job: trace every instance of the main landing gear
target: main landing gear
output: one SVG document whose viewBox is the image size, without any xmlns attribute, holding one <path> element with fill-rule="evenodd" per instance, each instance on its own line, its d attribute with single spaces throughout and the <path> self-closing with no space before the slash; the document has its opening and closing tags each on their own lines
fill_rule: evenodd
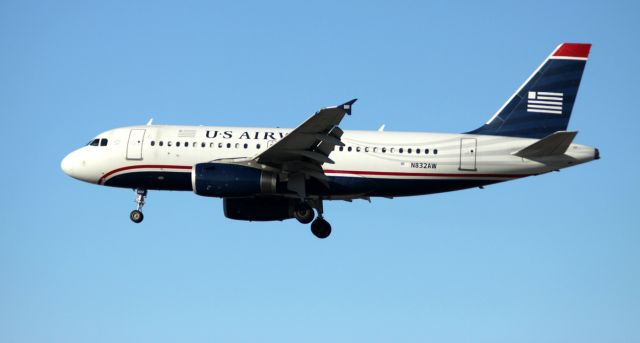
<svg viewBox="0 0 640 343">
<path fill-rule="evenodd" d="M 331 233 L 331 225 L 322 217 L 318 217 L 311 225 L 311 232 L 318 238 L 323 239 L 328 237 Z"/>
<path fill-rule="evenodd" d="M 302 202 L 295 207 L 293 215 L 300 223 L 305 224 L 311 223 L 311 231 L 317 238 L 324 239 L 328 237 L 331 233 L 331 226 L 323 217 L 323 213 L 322 200 L 315 200 L 317 201 Z M 318 211 L 318 218 L 315 219 L 315 213 L 313 207 Z"/>
<path fill-rule="evenodd" d="M 137 194 L 135 202 L 136 202 L 136 209 L 131 212 L 130 215 L 130 219 L 135 223 L 139 223 L 143 221 L 144 217 L 143 213 L 141 211 L 142 207 L 143 207 L 145 202 L 145 198 L 147 195 L 147 190 L 143 189 L 136 189 L 136 194 Z"/>
<path fill-rule="evenodd" d="M 300 223 L 305 224 L 311 223 L 314 219 L 315 217 L 315 213 L 313 209 L 307 203 L 303 202 L 302 202 L 296 206 L 294 210 L 294 216 Z"/>
</svg>

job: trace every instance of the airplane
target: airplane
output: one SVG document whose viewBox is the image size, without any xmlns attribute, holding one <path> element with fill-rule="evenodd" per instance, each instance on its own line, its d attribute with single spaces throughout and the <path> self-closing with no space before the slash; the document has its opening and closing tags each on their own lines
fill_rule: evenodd
<svg viewBox="0 0 640 343">
<path fill-rule="evenodd" d="M 331 224 L 324 218 L 323 201 L 369 199 L 373 197 L 389 198 L 421 195 L 475 188 L 550 172 L 599 159 L 599 149 L 572 143 L 578 132 L 567 129 L 591 44 L 565 43 L 559 45 L 486 123 L 474 130 L 462 133 L 390 132 L 381 127 L 378 131 L 349 131 L 339 127 L 345 115 L 351 115 L 356 98 L 338 106 L 323 108 L 294 129 L 203 126 L 154 125 L 151 120 L 145 125 L 112 129 L 99 134 L 86 145 L 68 154 L 61 162 L 61 170 L 73 178 L 94 184 L 136 190 L 136 207 L 129 215 L 134 224 L 143 222 L 142 208 L 149 190 L 191 191 L 200 196 L 222 198 L 224 214 L 229 219 L 252 221 L 280 221 L 294 218 L 301 223 L 308 224 L 316 237 L 323 239 L 331 234 Z"/>
</svg>

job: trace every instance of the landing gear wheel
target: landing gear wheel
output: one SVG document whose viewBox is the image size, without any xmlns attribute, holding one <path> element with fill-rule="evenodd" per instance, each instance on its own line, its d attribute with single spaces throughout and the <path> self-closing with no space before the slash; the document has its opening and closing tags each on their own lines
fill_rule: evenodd
<svg viewBox="0 0 640 343">
<path fill-rule="evenodd" d="M 313 209 L 308 205 L 305 203 L 300 203 L 294 210 L 294 216 L 300 223 L 305 224 L 311 223 L 315 217 L 315 213 Z"/>
<path fill-rule="evenodd" d="M 138 210 L 133 210 L 130 214 L 130 219 L 135 223 L 139 223 L 143 221 L 144 217 L 142 212 Z"/>
<path fill-rule="evenodd" d="M 317 238 L 324 239 L 328 237 L 331 233 L 331 226 L 327 221 L 322 218 L 317 218 L 311 225 L 311 231 Z"/>
</svg>

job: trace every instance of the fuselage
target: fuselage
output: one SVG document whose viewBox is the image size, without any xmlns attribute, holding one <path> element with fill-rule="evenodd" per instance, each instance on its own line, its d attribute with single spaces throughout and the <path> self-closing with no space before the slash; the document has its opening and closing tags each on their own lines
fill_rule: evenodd
<svg viewBox="0 0 640 343">
<path fill-rule="evenodd" d="M 307 192 L 312 196 L 327 200 L 377 196 L 392 197 L 428 194 L 470 188 L 540 174 L 590 161 L 598 158 L 597 148 L 572 143 L 564 154 L 531 159 L 515 156 L 515 152 L 534 143 L 536 139 L 470 134 L 364 131 L 345 131 L 341 139 L 345 146 L 335 148 L 330 157 L 335 163 L 324 163 L 322 168 L 328 179 L 327 185 L 310 179 Z M 221 160 L 244 159 L 257 156 L 289 133 L 292 129 L 192 126 L 145 125 L 113 129 L 100 134 L 87 145 L 69 154 L 62 162 L 61 167 L 69 176 L 91 183 L 116 187 L 161 190 L 193 191 L 192 169 L 196 164 Z"/>
</svg>

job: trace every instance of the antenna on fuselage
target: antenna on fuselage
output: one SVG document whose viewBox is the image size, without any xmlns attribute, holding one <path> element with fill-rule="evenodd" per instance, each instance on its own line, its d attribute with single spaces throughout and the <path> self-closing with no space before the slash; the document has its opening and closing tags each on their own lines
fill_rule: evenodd
<svg viewBox="0 0 640 343">
<path fill-rule="evenodd" d="M 378 130 L 379 132 L 383 132 L 385 128 L 385 124 L 382 124 Z"/>
<path fill-rule="evenodd" d="M 150 126 L 153 124 L 153 118 L 151 118 L 147 123 L 147 124 L 145 125 Z"/>
</svg>

